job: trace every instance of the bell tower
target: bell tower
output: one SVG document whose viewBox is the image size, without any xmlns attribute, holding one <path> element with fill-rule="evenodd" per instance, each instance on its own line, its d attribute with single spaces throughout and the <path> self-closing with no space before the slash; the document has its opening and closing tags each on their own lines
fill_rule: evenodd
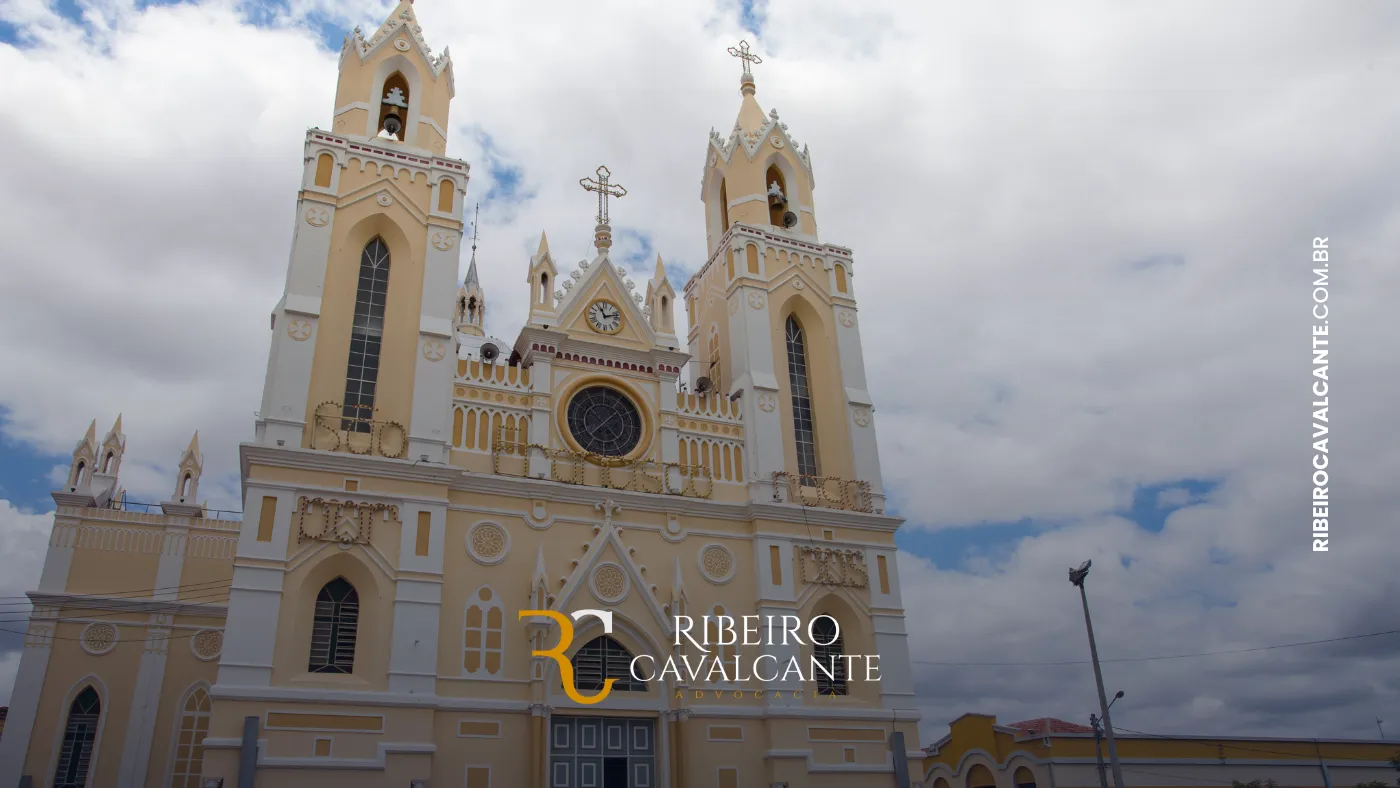
<svg viewBox="0 0 1400 788">
<path fill-rule="evenodd" d="M 746 460 L 752 497 L 755 501 L 848 496 L 867 511 L 884 512 L 884 500 L 870 397 L 867 391 L 852 278 L 854 266 L 851 250 L 819 240 L 813 197 L 815 181 L 809 150 L 795 141 L 775 109 L 765 113 L 756 99 L 756 82 L 751 66 L 762 62 L 744 41 L 728 52 L 741 61 L 740 108 L 733 128 L 727 138 L 711 130 L 701 187 L 709 251 L 707 262 L 685 287 L 690 351 L 700 363 L 692 368 L 692 376 L 720 374 L 721 393 L 742 397 L 747 436 Z"/>
<path fill-rule="evenodd" d="M 340 57 L 332 131 L 307 130 L 303 179 L 297 202 L 294 236 L 283 297 L 273 310 L 270 357 L 256 433 L 260 444 L 312 448 L 356 446 L 356 452 L 442 461 L 448 450 L 459 248 L 464 226 L 461 208 L 470 170 L 464 161 L 444 157 L 450 104 L 455 92 L 453 66 L 448 50 L 435 55 L 424 40 L 410 0 L 401 0 L 382 25 L 367 38 L 358 28 L 345 38 Z"/>
</svg>

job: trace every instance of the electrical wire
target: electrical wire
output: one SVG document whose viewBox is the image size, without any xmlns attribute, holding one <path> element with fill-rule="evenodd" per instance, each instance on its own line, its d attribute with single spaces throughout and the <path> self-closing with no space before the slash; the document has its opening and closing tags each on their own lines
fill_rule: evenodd
<svg viewBox="0 0 1400 788">
<path fill-rule="evenodd" d="M 75 621 L 83 621 L 130 614 L 137 611 L 102 607 L 102 599 L 94 599 L 89 603 L 70 604 L 66 606 L 102 610 L 107 612 L 67 616 L 61 615 L 39 620 L 60 622 Z M 131 601 L 159 604 L 211 604 L 229 597 L 229 587 L 222 589 L 212 589 L 208 595 L 185 597 L 170 599 L 139 599 Z M 26 615 L 19 618 L 0 618 L 0 624 L 27 623 L 33 617 Z"/>
<path fill-rule="evenodd" d="M 162 592 L 200 589 L 207 586 L 221 585 L 228 586 L 231 581 L 225 580 L 218 581 L 204 581 L 196 583 L 112 592 L 101 595 L 106 598 L 146 597 L 151 596 L 158 592 Z M 30 604 L 30 597 L 26 594 L 14 596 L 0 596 L 0 600 L 12 599 L 17 600 L 23 600 L 22 604 Z M 11 603 L 0 601 L 0 607 L 10 606 L 22 603 L 16 602 Z"/>
<path fill-rule="evenodd" d="M 1138 662 L 1178 659 L 1246 653 L 1339 642 L 1390 635 L 1400 634 L 1400 628 L 1375 632 L 1324 639 L 1246 648 L 1181 654 L 1099 659 L 1099 663 Z M 1062 666 L 1090 664 L 1091 660 L 1076 660 L 1033 662 L 966 662 L 910 660 L 914 664 L 941 666 L 1021 667 L 1038 666 Z"/>
</svg>

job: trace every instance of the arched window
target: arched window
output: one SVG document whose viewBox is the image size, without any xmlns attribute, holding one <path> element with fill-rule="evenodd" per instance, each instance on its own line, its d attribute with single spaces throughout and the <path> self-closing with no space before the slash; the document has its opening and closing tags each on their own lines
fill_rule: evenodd
<svg viewBox="0 0 1400 788">
<path fill-rule="evenodd" d="M 542 304 L 548 305 L 549 292 L 548 287 L 548 273 L 542 273 L 540 278 L 539 303 Z"/>
<path fill-rule="evenodd" d="M 102 473 L 110 473 L 112 462 L 114 458 L 114 453 L 109 451 L 106 455 L 102 467 Z"/>
<path fill-rule="evenodd" d="M 318 157 L 314 183 L 317 187 L 328 188 L 331 184 L 334 164 L 334 160 L 332 155 L 328 153 L 321 153 Z"/>
<path fill-rule="evenodd" d="M 933 788 L 950 788 L 948 781 L 944 777 L 939 777 L 934 780 Z"/>
<path fill-rule="evenodd" d="M 439 201 L 438 208 L 439 212 L 449 213 L 453 210 L 453 206 L 455 190 L 455 184 L 450 178 L 445 178 L 440 182 L 439 191 Z"/>
<path fill-rule="evenodd" d="M 169 788 L 200 788 L 202 761 L 202 743 L 207 735 L 211 713 L 211 701 L 208 691 L 201 686 L 189 693 L 185 700 L 176 734 L 175 760 Z"/>
<path fill-rule="evenodd" d="M 183 498 L 188 495 L 190 486 L 192 479 L 192 474 L 186 473 L 182 480 L 180 490 L 180 497 Z"/>
<path fill-rule="evenodd" d="M 363 249 L 360 267 L 347 370 L 346 388 L 343 406 L 342 430 L 370 433 L 380 356 L 390 263 L 389 249 L 381 238 L 375 237 Z"/>
<path fill-rule="evenodd" d="M 722 392 L 722 371 L 719 336 L 717 331 L 717 327 L 712 325 L 707 347 L 709 357 L 708 373 L 716 392 Z"/>
<path fill-rule="evenodd" d="M 1026 767 L 1023 766 L 1016 769 L 1013 777 L 1015 788 L 1036 788 L 1036 781 L 1033 773 Z"/>
<path fill-rule="evenodd" d="M 410 95 L 408 83 L 402 73 L 396 72 L 386 79 L 384 84 L 377 131 L 382 136 L 387 135 L 398 141 L 406 140 L 406 126 Z"/>
<path fill-rule="evenodd" d="M 465 617 L 464 652 L 464 670 L 469 674 L 484 673 L 494 675 L 500 673 L 503 659 L 503 613 L 499 602 L 490 587 L 482 587 L 469 602 Z"/>
<path fill-rule="evenodd" d="M 720 630 L 720 617 L 729 615 L 722 606 L 717 606 L 713 609 L 711 617 L 707 617 L 705 623 L 706 642 L 709 643 L 713 654 L 720 660 L 729 676 L 732 684 L 736 674 L 735 667 L 735 659 L 738 654 L 738 639 L 742 634 L 726 636 Z M 731 636 L 736 642 L 730 645 L 720 645 L 721 639 L 729 639 Z M 734 617 L 730 616 L 729 626 L 731 630 L 740 625 L 734 621 Z"/>
<path fill-rule="evenodd" d="M 645 683 L 634 679 L 631 673 L 631 663 L 634 657 L 629 650 L 610 636 L 601 636 L 586 644 L 576 652 L 571 661 L 574 669 L 576 688 L 582 692 L 596 692 L 602 690 L 606 679 L 611 678 L 616 679 L 612 691 L 646 691 Z"/>
<path fill-rule="evenodd" d="M 93 752 L 93 747 L 101 712 L 100 698 L 93 686 L 88 686 L 77 695 L 69 707 L 68 716 L 53 782 L 54 788 L 82 788 L 87 785 L 88 772 Z"/>
<path fill-rule="evenodd" d="M 75 467 L 73 477 L 70 486 L 76 486 L 82 483 L 83 476 L 85 469 L 85 461 L 79 460 Z"/>
<path fill-rule="evenodd" d="M 469 322 L 474 323 L 480 322 L 478 315 L 478 303 L 476 297 L 472 296 L 466 303 L 466 312 Z"/>
<path fill-rule="evenodd" d="M 779 227 L 785 226 L 783 220 L 784 213 L 788 210 L 789 193 L 785 179 L 779 167 L 775 164 L 769 166 L 766 172 L 764 184 L 768 197 L 770 212 L 770 224 Z"/>
<path fill-rule="evenodd" d="M 843 696 L 847 694 L 847 682 L 845 662 L 842 658 L 844 651 L 843 639 L 834 620 L 828 616 L 822 616 L 815 619 L 812 626 L 813 650 L 813 658 L 816 664 L 812 668 L 816 682 L 818 695 Z"/>
<path fill-rule="evenodd" d="M 660 300 L 661 310 L 661 327 L 666 330 L 670 330 L 672 326 L 671 316 L 669 311 L 670 303 L 667 296 L 663 295 Z"/>
<path fill-rule="evenodd" d="M 995 784 L 995 779 L 990 769 L 982 764 L 974 764 L 970 769 L 966 777 L 966 788 L 994 788 Z"/>
<path fill-rule="evenodd" d="M 353 586 L 343 578 L 337 577 L 322 587 L 316 600 L 308 671 L 315 673 L 352 673 L 358 625 L 359 602 L 357 592 Z"/>
<path fill-rule="evenodd" d="M 788 316 L 785 330 L 791 401 L 794 423 L 794 435 L 798 474 L 802 485 L 814 486 L 819 472 L 816 455 L 814 425 L 809 384 L 804 332 L 794 317 Z"/>
</svg>

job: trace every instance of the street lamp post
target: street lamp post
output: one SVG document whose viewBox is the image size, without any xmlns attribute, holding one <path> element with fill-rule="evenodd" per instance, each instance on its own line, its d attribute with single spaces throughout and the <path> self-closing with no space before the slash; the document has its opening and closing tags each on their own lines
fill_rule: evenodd
<svg viewBox="0 0 1400 788">
<path fill-rule="evenodd" d="M 1105 737 L 1107 740 L 1111 767 L 1115 788 L 1124 788 L 1124 781 L 1116 747 L 1116 742 L 1109 714 L 1109 702 L 1105 692 L 1087 601 L 1084 583 L 1092 562 L 1088 559 L 1077 569 L 1069 569 L 1069 581 L 1080 590 L 1093 667 L 1100 704 Z"/>
</svg>

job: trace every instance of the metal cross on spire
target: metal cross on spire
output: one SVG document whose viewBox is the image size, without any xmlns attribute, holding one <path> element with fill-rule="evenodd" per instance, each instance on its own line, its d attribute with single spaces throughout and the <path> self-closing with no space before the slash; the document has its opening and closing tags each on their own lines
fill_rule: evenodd
<svg viewBox="0 0 1400 788">
<path fill-rule="evenodd" d="M 599 166 L 595 172 L 597 179 L 582 178 L 579 182 L 586 190 L 598 193 L 598 204 L 597 225 L 609 225 L 608 206 L 608 196 L 621 198 L 627 194 L 627 190 L 622 185 L 609 183 L 611 173 L 606 166 Z"/>
<path fill-rule="evenodd" d="M 732 56 L 740 59 L 743 66 L 743 73 L 746 75 L 752 75 L 750 64 L 757 64 L 762 63 L 762 59 L 757 55 L 750 52 L 749 46 L 746 40 L 741 40 L 737 48 L 733 47 L 728 48 L 728 53 Z"/>
<path fill-rule="evenodd" d="M 471 250 L 472 250 L 471 260 L 474 264 L 475 259 L 475 255 L 477 248 L 478 235 L 477 230 L 479 222 L 479 203 L 477 203 L 475 207 L 475 217 L 472 225 L 473 229 L 473 234 Z"/>
</svg>

